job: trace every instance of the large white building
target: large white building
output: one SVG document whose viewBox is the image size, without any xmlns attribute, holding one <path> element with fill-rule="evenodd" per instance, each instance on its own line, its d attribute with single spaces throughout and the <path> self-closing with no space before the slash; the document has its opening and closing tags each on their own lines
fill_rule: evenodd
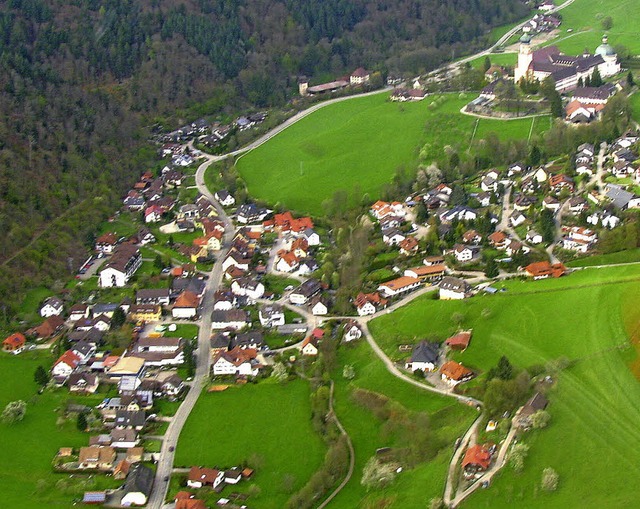
<svg viewBox="0 0 640 509">
<path fill-rule="evenodd" d="M 556 46 L 549 46 L 534 51 L 531 46 L 531 37 L 526 31 L 521 38 L 517 65 L 514 71 L 514 80 L 517 84 L 521 79 L 536 80 L 542 81 L 549 76 L 553 77 L 558 91 L 562 92 L 576 88 L 580 79 L 584 81 L 592 76 L 593 72 L 597 68 L 602 79 L 619 73 L 621 69 L 617 56 L 606 35 L 602 38 L 602 43 L 596 49 L 593 55 L 587 52 L 579 56 L 570 56 L 562 54 Z"/>
<path fill-rule="evenodd" d="M 110 260 L 106 263 L 105 268 L 100 271 L 99 278 L 99 283 L 100 287 L 124 287 L 142 263 L 142 259 L 141 254 L 138 248 L 131 244 L 125 243 L 119 245 L 115 250 Z"/>
</svg>

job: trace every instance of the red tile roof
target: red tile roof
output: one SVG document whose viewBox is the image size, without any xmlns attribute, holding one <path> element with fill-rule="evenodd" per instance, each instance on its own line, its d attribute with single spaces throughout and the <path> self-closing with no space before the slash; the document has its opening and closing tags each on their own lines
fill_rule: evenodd
<svg viewBox="0 0 640 509">
<path fill-rule="evenodd" d="M 445 344 L 453 349 L 463 350 L 467 348 L 470 342 L 471 336 L 471 331 L 464 331 L 458 333 L 453 336 L 449 337 L 445 342 Z"/>
<path fill-rule="evenodd" d="M 465 468 L 468 466 L 477 466 L 483 470 L 487 470 L 490 464 L 491 460 L 491 455 L 486 447 L 476 444 L 468 449 L 465 453 L 462 463 L 462 467 Z"/>
<path fill-rule="evenodd" d="M 6 348 L 16 349 L 25 345 L 26 339 L 23 334 L 19 333 L 14 333 L 6 338 L 3 342 L 3 346 Z"/>
<path fill-rule="evenodd" d="M 452 380 L 458 381 L 474 373 L 471 370 L 465 367 L 461 364 L 454 361 L 448 361 L 444 363 L 440 369 L 440 373 L 448 378 Z"/>
</svg>

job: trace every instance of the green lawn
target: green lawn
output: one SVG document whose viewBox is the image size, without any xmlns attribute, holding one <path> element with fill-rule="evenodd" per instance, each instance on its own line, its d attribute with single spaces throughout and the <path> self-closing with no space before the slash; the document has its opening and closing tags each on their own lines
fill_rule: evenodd
<svg viewBox="0 0 640 509">
<path fill-rule="evenodd" d="M 308 383 L 299 380 L 283 385 L 269 382 L 232 388 L 224 392 L 202 394 L 182 431 L 176 452 L 175 466 L 190 466 L 195 465 L 227 467 L 249 461 L 257 469 L 251 483 L 244 483 L 230 490 L 246 492 L 253 483 L 258 486 L 261 493 L 248 499 L 251 508 L 282 508 L 289 496 L 283 486 L 283 480 L 288 474 L 295 477 L 295 490 L 300 489 L 322 464 L 326 447 L 311 426 L 311 409 Z"/>
<path fill-rule="evenodd" d="M 629 99 L 632 111 L 633 118 L 636 122 L 640 120 L 640 93 L 636 92 Z M 634 76 L 636 74 L 634 71 Z"/>
<path fill-rule="evenodd" d="M 28 402 L 26 417 L 22 422 L 12 425 L 0 423 L 0 490 L 3 495 L 2 507 L 20 507 L 26 509 L 59 508 L 69 509 L 84 490 L 103 489 L 117 486 L 121 483 L 105 476 L 70 476 L 52 473 L 51 463 L 58 449 L 63 446 L 81 447 L 88 444 L 89 435 L 76 431 L 75 420 L 58 423 L 59 410 L 70 397 L 65 389 L 47 392 L 40 396 L 36 395 L 36 386 L 33 380 L 33 371 L 40 364 L 48 367 L 51 361 L 48 352 L 33 351 L 16 356 L 0 353 L 0 368 L 4 379 L 0 387 L 0 408 L 4 407 L 11 400 L 22 399 Z M 86 397 L 75 397 L 76 401 L 93 405 L 103 396 Z"/>
<path fill-rule="evenodd" d="M 349 382 L 341 376 L 342 366 L 338 369 L 335 378 L 335 408 L 338 416 L 352 439 L 356 455 L 356 463 L 353 477 L 329 507 L 365 507 L 426 508 L 430 499 L 442 495 L 447 470 L 455 439 L 464 433 L 477 414 L 474 409 L 461 405 L 450 398 L 441 397 L 415 387 L 392 376 L 367 345 L 362 343 L 354 347 L 343 347 L 340 351 L 340 365 L 351 364 L 355 368 L 356 378 Z M 419 464 L 415 469 L 405 469 L 391 486 L 381 490 L 367 491 L 360 483 L 363 468 L 368 459 L 375 454 L 377 448 L 394 445 L 394 432 L 383 425 L 367 410 L 352 402 L 351 393 L 357 387 L 383 394 L 411 411 L 428 413 L 435 440 L 439 440 L 444 445 L 435 459 Z"/>
<path fill-rule="evenodd" d="M 419 149 L 428 142 L 433 150 L 439 150 L 446 145 L 462 146 L 465 150 L 475 128 L 475 142 L 494 130 L 503 139 L 526 139 L 531 129 L 532 119 L 522 119 L 510 121 L 480 120 L 458 112 L 474 95 L 448 95 L 434 103 L 439 98 L 431 96 L 420 102 L 408 104 L 389 103 L 387 94 L 378 94 L 373 96 L 353 99 L 329 105 L 306 117 L 256 149 L 240 157 L 237 162 L 238 171 L 245 180 L 251 195 L 271 203 L 278 202 L 300 213 L 321 214 L 323 201 L 332 197 L 337 190 L 344 190 L 352 203 L 358 202 L 366 192 L 373 199 L 377 198 L 384 185 L 390 181 L 399 167 L 412 167 L 416 164 Z M 548 129 L 548 123 L 536 121 L 534 133 Z M 439 127 L 425 129 L 428 122 Z"/>
<path fill-rule="evenodd" d="M 474 334 L 469 350 L 454 357 L 481 373 L 494 366 L 501 355 L 506 354 L 514 365 L 523 368 L 565 356 L 577 364 L 561 373 L 550 396 L 552 423 L 548 429 L 523 437 L 532 446 L 523 473 L 518 475 L 509 467 L 496 479 L 491 489 L 478 491 L 461 507 L 630 507 L 636 499 L 635 480 L 640 473 L 640 452 L 633 446 L 640 438 L 640 386 L 633 373 L 640 373 L 636 351 L 629 342 L 629 333 L 637 342 L 640 296 L 638 290 L 639 266 L 578 271 L 562 279 L 524 282 L 512 280 L 505 283 L 506 292 L 490 296 L 478 296 L 463 302 L 449 302 L 420 299 L 390 315 L 384 315 L 371 323 L 371 329 L 378 341 L 397 356 L 397 344 L 433 334 L 442 338 L 456 329 L 450 317 L 456 312 L 464 314 L 463 326 L 473 328 Z M 550 465 L 561 475 L 558 492 L 547 494 L 539 489 L 542 470 Z"/>
<path fill-rule="evenodd" d="M 573 261 L 567 263 L 568 266 L 573 267 L 583 267 L 603 265 L 608 265 L 624 263 L 640 262 L 640 249 L 634 249 L 601 255 L 596 255 Z"/>
<path fill-rule="evenodd" d="M 574 3 L 561 11 L 563 22 L 560 28 L 560 35 L 548 44 L 556 44 L 562 52 L 572 55 L 580 55 L 587 47 L 592 53 L 599 44 L 605 31 L 609 37 L 609 42 L 612 46 L 623 45 L 636 54 L 640 52 L 640 43 L 637 30 L 637 21 L 640 16 L 640 3 L 635 0 L 576 0 Z M 611 16 L 613 22 L 612 29 L 604 30 L 601 25 L 602 19 L 607 16 Z M 573 29 L 573 33 L 566 33 L 569 28 Z"/>
</svg>

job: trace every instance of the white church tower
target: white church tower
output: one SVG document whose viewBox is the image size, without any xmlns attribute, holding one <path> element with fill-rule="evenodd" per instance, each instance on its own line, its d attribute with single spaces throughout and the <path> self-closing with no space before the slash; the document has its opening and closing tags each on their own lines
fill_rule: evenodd
<svg viewBox="0 0 640 509">
<path fill-rule="evenodd" d="M 533 58 L 531 46 L 531 37 L 528 28 L 525 28 L 523 34 L 520 39 L 520 43 L 518 57 L 518 62 L 516 67 L 514 70 L 514 82 L 517 84 L 523 77 L 527 77 L 530 65 L 532 62 Z"/>
<path fill-rule="evenodd" d="M 604 35 L 602 39 L 602 44 L 597 47 L 595 51 L 595 55 L 601 55 L 605 63 L 599 65 L 599 72 L 603 78 L 618 74 L 621 70 L 621 66 L 617 58 L 614 48 L 609 44 L 607 35 Z"/>
</svg>

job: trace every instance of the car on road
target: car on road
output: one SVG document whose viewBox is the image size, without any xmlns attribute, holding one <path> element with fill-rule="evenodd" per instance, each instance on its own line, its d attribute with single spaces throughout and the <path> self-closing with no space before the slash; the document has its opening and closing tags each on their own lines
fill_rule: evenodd
<svg viewBox="0 0 640 509">
<path fill-rule="evenodd" d="M 174 446 L 170 446 L 169 449 L 170 452 L 172 452 L 176 449 L 175 448 Z"/>
</svg>

